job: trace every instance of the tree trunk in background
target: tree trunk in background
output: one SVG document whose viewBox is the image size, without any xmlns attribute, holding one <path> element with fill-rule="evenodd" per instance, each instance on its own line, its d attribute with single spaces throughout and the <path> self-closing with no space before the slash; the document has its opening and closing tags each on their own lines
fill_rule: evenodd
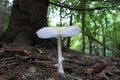
<svg viewBox="0 0 120 80">
<path fill-rule="evenodd" d="M 103 44 L 106 45 L 106 37 L 105 36 L 107 29 L 108 25 L 107 16 L 106 14 L 105 22 L 106 26 L 102 28 L 104 29 L 102 30 L 103 36 Z M 103 47 L 103 56 L 106 56 L 106 49 L 107 48 Z"/>
<path fill-rule="evenodd" d="M 62 9 L 61 6 L 59 12 L 60 12 L 59 16 L 60 14 L 60 26 L 62 26 Z"/>
<path fill-rule="evenodd" d="M 67 43 L 66 46 L 70 48 L 71 38 L 72 37 L 68 37 L 67 39 Z M 70 26 L 71 26 L 74 24 L 72 23 L 73 19 L 72 15 L 71 13 L 69 25 Z"/>
<path fill-rule="evenodd" d="M 106 49 L 107 48 L 103 47 L 103 56 L 106 56 Z M 106 45 L 105 35 L 104 37 L 103 35 L 103 44 Z"/>
<path fill-rule="evenodd" d="M 92 42 L 90 38 L 89 43 L 89 54 L 92 54 Z"/>
<path fill-rule="evenodd" d="M 85 18 L 86 14 L 85 11 L 82 11 L 82 30 L 84 33 L 85 25 Z M 82 43 L 83 45 L 82 52 L 85 53 L 85 35 L 83 33 L 82 38 Z M 86 6 L 86 1 L 82 0 L 82 6 L 85 10 Z"/>
<path fill-rule="evenodd" d="M 36 32 L 39 29 L 43 27 L 46 27 L 47 25 L 47 11 L 49 3 L 49 0 L 14 0 L 11 12 L 11 14 L 9 22 L 8 28 L 4 34 L 2 36 L 2 40 L 6 42 L 13 42 L 26 44 L 30 44 L 30 43 L 34 44 L 42 42 L 43 45 L 43 41 L 48 42 L 47 40 L 42 40 L 41 38 L 41 40 L 37 37 Z"/>
</svg>

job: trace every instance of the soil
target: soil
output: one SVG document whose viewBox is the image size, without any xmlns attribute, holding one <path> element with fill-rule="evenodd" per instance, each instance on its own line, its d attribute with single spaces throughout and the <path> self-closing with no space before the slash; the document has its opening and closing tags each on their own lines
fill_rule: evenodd
<svg viewBox="0 0 120 80">
<path fill-rule="evenodd" d="M 0 80 L 120 80 L 120 58 L 114 58 L 106 57 L 102 57 L 91 54 L 85 54 L 74 51 L 68 48 L 64 48 L 62 51 L 62 53 L 65 59 L 63 63 L 65 74 L 63 75 L 61 75 L 57 73 L 57 65 L 58 67 L 57 60 L 58 56 L 57 55 L 57 49 L 52 49 L 42 48 L 35 46 L 28 46 L 12 44 L 8 44 L 0 43 Z"/>
</svg>

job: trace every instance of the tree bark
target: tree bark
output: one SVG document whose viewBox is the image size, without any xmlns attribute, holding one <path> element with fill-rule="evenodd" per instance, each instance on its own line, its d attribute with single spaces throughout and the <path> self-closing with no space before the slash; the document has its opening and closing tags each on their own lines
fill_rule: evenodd
<svg viewBox="0 0 120 80">
<path fill-rule="evenodd" d="M 82 30 L 84 33 L 85 29 L 85 22 L 86 12 L 84 11 L 82 11 Z M 82 34 L 82 46 L 83 44 L 82 52 L 85 53 L 85 36 L 86 35 Z M 82 6 L 84 7 L 82 8 L 86 8 L 86 1 L 83 0 Z"/>
<path fill-rule="evenodd" d="M 89 54 L 92 54 L 92 42 L 90 38 L 89 43 Z"/>
<path fill-rule="evenodd" d="M 69 48 L 70 48 L 71 38 L 72 37 L 68 37 L 67 40 L 67 44 L 65 45 Z M 74 24 L 72 23 L 73 19 L 72 14 L 71 13 L 69 25 L 72 26 Z"/>
<path fill-rule="evenodd" d="M 32 44 L 30 43 L 34 44 L 42 42 L 43 45 L 43 41 L 47 42 L 46 41 L 41 39 L 41 40 L 37 37 L 36 32 L 37 30 L 43 27 L 46 27 L 47 25 L 47 11 L 49 3 L 49 0 L 14 0 L 11 12 L 11 14 L 8 27 L 6 31 L 2 36 L 2 38 L 1 36 L 2 41 L 9 42 L 13 42 L 27 44 Z"/>
</svg>

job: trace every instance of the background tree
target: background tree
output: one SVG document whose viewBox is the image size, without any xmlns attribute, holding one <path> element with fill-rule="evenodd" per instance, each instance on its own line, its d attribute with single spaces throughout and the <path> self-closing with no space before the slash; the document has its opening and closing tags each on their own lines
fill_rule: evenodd
<svg viewBox="0 0 120 80">
<path fill-rule="evenodd" d="M 10 9 L 10 4 L 8 0 L 0 0 L 0 36 L 3 34 L 7 27 L 9 21 Z"/>
<path fill-rule="evenodd" d="M 9 22 L 8 27 L 6 31 L 2 36 L 2 40 L 8 42 L 14 42 L 26 44 L 34 44 L 42 42 L 38 39 L 38 38 L 36 34 L 36 31 L 41 28 L 45 26 L 47 26 L 47 11 L 49 3 L 49 0 L 14 0 L 12 8 Z M 43 45 L 43 42 L 42 43 Z"/>
</svg>

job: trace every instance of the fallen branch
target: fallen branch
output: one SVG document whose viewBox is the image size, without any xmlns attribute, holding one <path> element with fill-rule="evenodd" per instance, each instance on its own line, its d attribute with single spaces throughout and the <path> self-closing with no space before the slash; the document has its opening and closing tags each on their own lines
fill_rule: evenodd
<svg viewBox="0 0 120 80">
<path fill-rule="evenodd" d="M 57 67 L 52 64 L 48 64 L 42 63 L 42 67 L 54 69 L 58 70 L 57 69 Z"/>
<path fill-rule="evenodd" d="M 74 63 L 78 65 L 79 66 L 92 66 L 93 64 L 93 62 L 85 63 L 81 63 L 80 61 L 70 60 L 65 60 L 70 63 Z"/>
<path fill-rule="evenodd" d="M 107 63 L 101 63 L 97 64 L 93 66 L 91 67 L 93 68 L 87 69 L 90 74 L 93 75 L 97 74 L 101 72 L 107 67 Z"/>
<path fill-rule="evenodd" d="M 37 55 L 33 54 L 31 57 L 36 59 L 41 60 L 47 61 L 52 59 L 51 56 L 47 55 Z"/>
<path fill-rule="evenodd" d="M 24 49 L 12 48 L 8 48 L 6 49 L 4 50 L 6 51 L 13 52 L 17 52 L 19 53 L 17 54 L 22 53 L 26 55 L 30 55 L 32 52 Z"/>
<path fill-rule="evenodd" d="M 67 74 L 64 76 L 71 78 L 71 79 L 80 80 L 84 80 L 78 77 L 75 77 Z"/>
</svg>

